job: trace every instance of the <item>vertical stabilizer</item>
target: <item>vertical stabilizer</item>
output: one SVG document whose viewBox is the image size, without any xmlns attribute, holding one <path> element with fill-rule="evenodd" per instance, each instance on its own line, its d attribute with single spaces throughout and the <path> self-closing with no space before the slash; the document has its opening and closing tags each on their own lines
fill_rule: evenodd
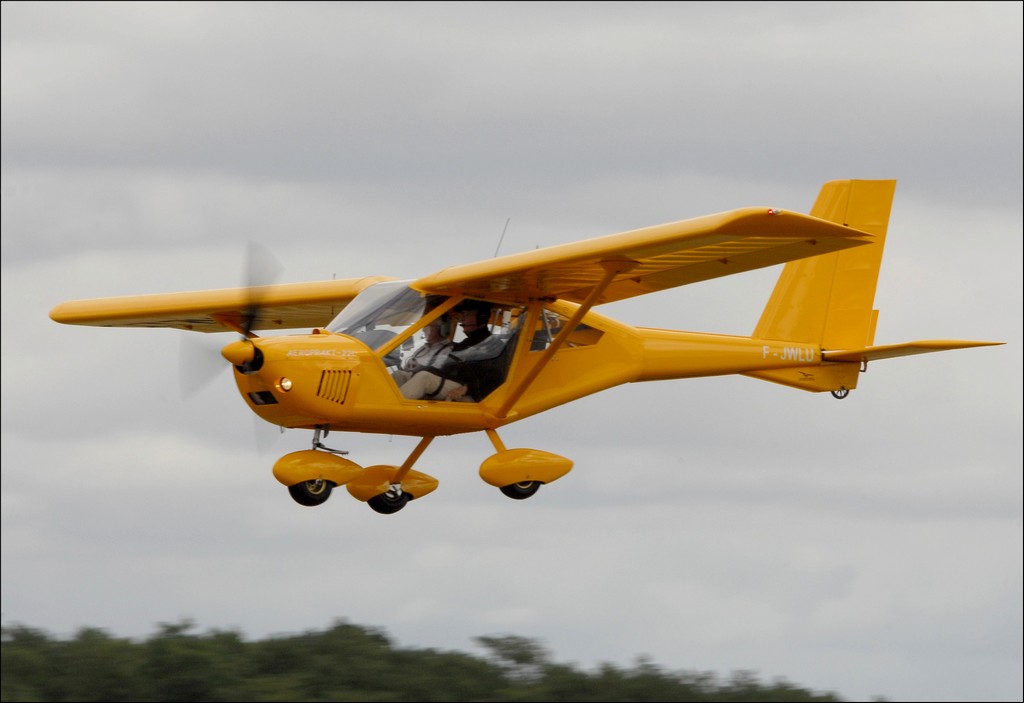
<svg viewBox="0 0 1024 703">
<path fill-rule="evenodd" d="M 753 334 L 755 338 L 818 344 L 825 350 L 854 349 L 870 346 L 874 337 L 877 314 L 873 305 L 896 180 L 842 180 L 825 183 L 809 215 L 871 233 L 875 239 L 871 244 L 820 256 L 790 262 L 785 265 Z M 756 377 L 814 391 L 831 390 L 841 387 L 849 389 L 856 387 L 856 369 L 842 367 L 830 369 L 826 366 L 812 368 L 749 374 Z"/>
</svg>

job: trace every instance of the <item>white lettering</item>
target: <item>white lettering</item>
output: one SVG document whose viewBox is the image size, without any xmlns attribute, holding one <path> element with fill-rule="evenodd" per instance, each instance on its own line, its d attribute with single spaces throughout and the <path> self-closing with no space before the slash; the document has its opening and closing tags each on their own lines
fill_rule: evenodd
<svg viewBox="0 0 1024 703">
<path fill-rule="evenodd" d="M 292 349 L 287 352 L 286 356 L 290 358 L 315 357 L 340 358 L 356 358 L 356 353 L 349 350 L 325 349 Z"/>
<path fill-rule="evenodd" d="M 781 361 L 788 362 L 793 361 L 810 363 L 814 363 L 815 359 L 815 353 L 813 349 L 802 347 L 792 347 L 786 346 L 774 349 L 768 345 L 762 345 L 762 358 L 766 359 L 770 356 Z"/>
</svg>

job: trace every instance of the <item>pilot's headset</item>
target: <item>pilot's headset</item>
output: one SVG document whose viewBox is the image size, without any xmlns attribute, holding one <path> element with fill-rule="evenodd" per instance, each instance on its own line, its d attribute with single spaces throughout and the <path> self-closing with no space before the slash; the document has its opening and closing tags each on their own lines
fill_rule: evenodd
<svg viewBox="0 0 1024 703">
<path fill-rule="evenodd" d="M 442 338 L 449 339 L 452 331 L 452 324 L 449 313 L 444 313 L 440 317 L 429 324 L 437 324 L 439 332 Z M 443 303 L 445 299 L 443 296 L 427 296 L 427 300 L 424 314 L 428 313 Z"/>
<path fill-rule="evenodd" d="M 452 322 L 449 314 L 444 314 L 435 322 L 438 324 L 440 336 L 444 339 L 450 339 L 452 331 Z"/>
</svg>

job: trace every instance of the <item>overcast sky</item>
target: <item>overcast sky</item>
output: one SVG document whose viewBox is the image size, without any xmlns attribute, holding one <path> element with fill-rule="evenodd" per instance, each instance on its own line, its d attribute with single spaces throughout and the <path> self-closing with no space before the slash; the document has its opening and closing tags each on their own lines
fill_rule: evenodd
<svg viewBox="0 0 1024 703">
<path fill-rule="evenodd" d="M 1020 701 L 1022 689 L 1022 3 L 189 3 L 2 3 L 2 620 L 69 637 L 85 625 L 140 639 L 181 618 L 257 638 L 327 628 L 337 619 L 384 630 L 396 645 L 481 652 L 474 637 L 511 634 L 541 641 L 558 663 L 631 665 L 643 654 L 667 670 L 756 673 L 851 699 Z M 895 177 L 898 183 L 877 297 L 879 344 L 940 338 L 1006 341 L 1002 346 L 874 362 L 845 401 L 736 376 L 618 387 L 505 428 L 504 443 L 555 452 L 576 462 L 572 472 L 528 501 L 511 501 L 478 478 L 478 466 L 493 450 L 483 433 L 437 439 L 416 466 L 440 479 L 439 490 L 392 516 L 379 515 L 340 491 L 319 509 L 301 508 L 270 473 L 278 456 L 310 445 L 309 431 L 280 432 L 253 417 L 238 394 L 225 363 L 209 382 L 190 364 L 183 393 L 180 358 L 199 344 L 211 359 L 233 336 L 61 326 L 47 318 L 62 300 L 243 285 L 247 244 L 265 245 L 280 262 L 281 282 L 382 275 L 413 279 L 462 262 L 546 246 L 757 204 L 808 212 L 823 181 Z M 633 299 L 599 309 L 630 324 L 750 335 L 779 269 L 770 269 Z M 334 433 L 328 440 L 362 465 L 402 463 L 416 438 Z"/>
</svg>

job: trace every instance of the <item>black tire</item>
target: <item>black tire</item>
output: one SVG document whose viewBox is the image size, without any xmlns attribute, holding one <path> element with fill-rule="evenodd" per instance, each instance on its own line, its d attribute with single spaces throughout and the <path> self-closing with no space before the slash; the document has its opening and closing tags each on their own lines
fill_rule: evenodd
<svg viewBox="0 0 1024 703">
<path fill-rule="evenodd" d="M 376 512 L 383 514 L 393 514 L 405 507 L 405 506 L 412 497 L 407 493 L 392 490 L 373 497 L 367 500 L 367 504 Z"/>
<path fill-rule="evenodd" d="M 335 484 L 329 481 L 318 479 L 298 483 L 288 487 L 288 491 L 295 502 L 306 507 L 311 507 L 323 504 L 329 498 Z"/>
<path fill-rule="evenodd" d="M 536 494 L 543 482 L 535 481 L 525 481 L 500 487 L 501 492 L 508 497 L 517 500 L 524 500 Z"/>
</svg>

